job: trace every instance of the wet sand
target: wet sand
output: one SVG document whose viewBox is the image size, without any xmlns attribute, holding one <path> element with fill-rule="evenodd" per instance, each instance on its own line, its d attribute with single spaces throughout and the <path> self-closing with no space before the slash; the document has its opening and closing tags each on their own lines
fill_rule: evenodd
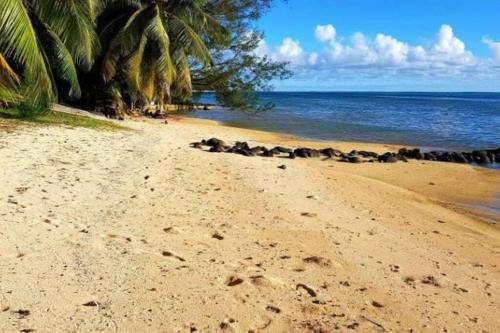
<svg viewBox="0 0 500 333">
<path fill-rule="evenodd" d="M 294 160 L 210 153 L 189 147 L 189 143 L 214 136 L 229 142 L 245 140 L 254 145 L 312 146 L 385 151 L 400 147 L 355 143 L 304 142 L 296 138 L 218 125 L 212 122 L 178 118 L 167 125 L 159 121 L 125 121 L 134 131 L 110 132 L 59 127 L 23 127 L 0 135 L 0 331 L 35 330 L 39 332 L 77 331 L 158 332 L 376 332 L 500 332 L 500 234 L 495 213 L 486 217 L 467 207 L 494 202 L 500 188 L 500 172 L 466 165 L 431 162 L 346 164 L 322 159 Z"/>
</svg>

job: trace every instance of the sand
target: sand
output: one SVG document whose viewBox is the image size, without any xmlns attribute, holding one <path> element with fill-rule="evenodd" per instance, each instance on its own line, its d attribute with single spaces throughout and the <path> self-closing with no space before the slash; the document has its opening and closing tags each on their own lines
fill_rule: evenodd
<svg viewBox="0 0 500 333">
<path fill-rule="evenodd" d="M 0 132 L 0 332 L 92 332 L 500 332 L 500 245 L 499 216 L 469 209 L 476 205 L 490 205 L 499 198 L 500 172 L 470 166 L 435 162 L 354 165 L 319 159 L 314 160 L 269 158 L 210 153 L 189 147 L 188 143 L 215 136 L 226 141 L 247 140 L 253 145 L 331 146 L 345 150 L 353 148 L 386 151 L 394 146 L 354 143 L 303 142 L 293 137 L 221 126 L 211 122 L 181 119 L 164 124 L 160 121 L 125 121 L 132 131 L 108 132 L 77 128 L 35 126 Z"/>
</svg>

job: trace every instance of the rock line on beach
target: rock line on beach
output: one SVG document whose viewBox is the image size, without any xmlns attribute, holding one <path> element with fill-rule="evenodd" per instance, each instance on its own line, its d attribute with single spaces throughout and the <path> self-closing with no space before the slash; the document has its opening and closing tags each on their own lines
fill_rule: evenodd
<svg viewBox="0 0 500 333">
<path fill-rule="evenodd" d="M 291 159 L 300 158 L 315 158 L 324 157 L 342 162 L 354 163 L 375 162 L 385 163 L 408 162 L 408 159 L 446 162 L 467 164 L 472 163 L 481 165 L 485 165 L 493 163 L 500 163 L 500 148 L 483 150 L 475 150 L 467 152 L 451 151 L 439 151 L 435 150 L 427 152 L 423 152 L 417 148 L 410 149 L 406 148 L 402 148 L 397 152 L 388 152 L 381 154 L 374 152 L 352 150 L 349 154 L 333 148 L 314 149 L 302 147 L 294 149 L 279 146 L 269 149 L 263 146 L 250 147 L 249 143 L 237 141 L 232 147 L 222 140 L 215 138 L 191 143 L 191 147 L 201 149 L 205 146 L 209 148 L 209 152 L 222 153 L 231 153 L 238 154 L 249 157 L 257 156 L 268 157 L 273 157 L 278 156 L 283 157 L 287 156 Z"/>
</svg>

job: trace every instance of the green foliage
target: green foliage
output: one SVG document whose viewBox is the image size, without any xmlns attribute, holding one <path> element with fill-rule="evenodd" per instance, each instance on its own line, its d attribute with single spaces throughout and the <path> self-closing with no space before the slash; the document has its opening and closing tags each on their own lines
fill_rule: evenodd
<svg viewBox="0 0 500 333">
<path fill-rule="evenodd" d="M 285 64 L 257 57 L 254 52 L 262 35 L 254 32 L 252 25 L 269 7 L 273 0 L 22 0 L 0 0 L 0 104 L 19 105 L 20 113 L 36 115 L 57 99 L 70 101 L 83 97 L 83 101 L 93 100 L 97 103 L 115 102 L 145 105 L 154 102 L 161 107 L 172 100 L 186 102 L 191 98 L 194 90 L 215 90 L 219 102 L 227 106 L 242 109 L 264 109 L 269 106 L 259 105 L 255 92 L 270 89 L 268 82 L 274 78 L 286 78 L 289 74 Z"/>
</svg>

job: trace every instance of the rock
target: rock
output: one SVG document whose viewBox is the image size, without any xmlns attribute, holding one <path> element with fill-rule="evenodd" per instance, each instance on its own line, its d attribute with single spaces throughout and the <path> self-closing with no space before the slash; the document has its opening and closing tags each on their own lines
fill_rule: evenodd
<svg viewBox="0 0 500 333">
<path fill-rule="evenodd" d="M 210 139 L 204 143 L 205 145 L 213 147 L 217 145 L 221 145 L 224 146 L 226 145 L 225 142 L 219 139 L 215 138 L 212 138 Z M 202 142 L 203 144 L 203 141 Z"/>
<path fill-rule="evenodd" d="M 265 147 L 257 146 L 258 147 L 254 147 L 249 150 L 251 151 L 255 154 L 257 154 L 261 152 L 266 149 Z"/>
<path fill-rule="evenodd" d="M 341 154 L 341 152 L 332 148 L 325 148 L 320 151 L 321 154 L 330 158 L 332 158 Z"/>
<path fill-rule="evenodd" d="M 380 155 L 378 158 L 379 163 L 380 162 L 387 163 L 396 163 L 398 160 L 398 158 L 391 153 L 385 153 L 384 155 Z"/>
<path fill-rule="evenodd" d="M 223 145 L 222 141 L 212 146 L 209 151 L 219 153 L 224 152 L 226 151 L 226 147 Z"/>
<path fill-rule="evenodd" d="M 280 146 L 276 146 L 276 147 L 272 149 L 275 150 L 276 150 L 280 153 L 290 153 L 292 150 L 291 149 Z"/>
<path fill-rule="evenodd" d="M 262 155 L 262 156 L 267 157 L 274 157 L 274 154 L 272 150 L 265 150 Z"/>
<path fill-rule="evenodd" d="M 285 165 L 282 165 L 278 166 L 279 169 L 286 170 L 287 166 Z"/>
<path fill-rule="evenodd" d="M 234 146 L 232 147 L 236 149 L 247 150 L 247 151 L 251 150 L 251 149 L 248 144 L 247 142 L 236 142 Z"/>
<path fill-rule="evenodd" d="M 255 156 L 255 152 L 254 154 L 253 151 L 248 149 L 249 150 L 238 148 L 236 148 L 234 152 L 234 153 L 249 157 Z"/>
<path fill-rule="evenodd" d="M 269 151 L 274 157 L 274 155 L 278 155 L 282 152 L 279 150 L 280 149 L 274 148 Z"/>
<path fill-rule="evenodd" d="M 297 157 L 306 158 L 318 157 L 320 156 L 320 152 L 318 150 L 307 148 L 297 148 L 299 149 L 295 149 L 294 152 Z"/>
<path fill-rule="evenodd" d="M 459 163 L 468 163 L 468 162 L 467 158 L 463 155 L 464 154 L 459 152 L 455 152 L 453 153 L 452 154 L 452 158 L 454 162 Z"/>
<path fill-rule="evenodd" d="M 419 149 L 413 149 L 410 154 L 410 158 L 414 158 L 418 160 L 422 160 L 424 157 L 422 153 L 421 153 Z"/>
<path fill-rule="evenodd" d="M 486 151 L 473 151 L 472 154 L 474 161 L 479 164 L 487 164 L 491 163 L 491 161 Z"/>
<path fill-rule="evenodd" d="M 374 152 L 364 151 L 360 151 L 357 153 L 365 158 L 370 158 L 368 157 L 374 158 L 378 158 L 379 155 L 378 154 Z"/>
<path fill-rule="evenodd" d="M 289 158 L 291 159 L 295 159 L 296 157 L 295 153 L 294 152 L 290 152 L 289 154 Z"/>
<path fill-rule="evenodd" d="M 408 159 L 403 155 L 398 154 L 398 155 L 395 156 L 397 160 L 402 161 L 407 163 L 408 161 Z"/>
<path fill-rule="evenodd" d="M 356 155 L 352 155 L 354 156 L 348 156 L 347 160 L 351 163 L 362 163 L 363 161 L 361 157 Z"/>
</svg>

